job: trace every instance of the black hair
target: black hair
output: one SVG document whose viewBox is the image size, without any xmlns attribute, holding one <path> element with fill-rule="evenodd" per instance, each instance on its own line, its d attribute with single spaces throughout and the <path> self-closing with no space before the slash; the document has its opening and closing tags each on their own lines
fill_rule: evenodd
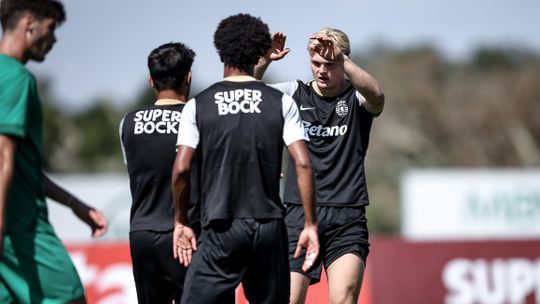
<svg viewBox="0 0 540 304">
<path fill-rule="evenodd" d="M 48 18 L 55 20 L 57 25 L 61 24 L 65 21 L 66 17 L 65 11 L 62 3 L 56 0 L 0 0 L 0 22 L 4 31 L 14 29 L 21 18 L 26 13 L 32 14 L 36 19 L 41 20 Z"/>
<path fill-rule="evenodd" d="M 271 37 L 268 26 L 259 18 L 254 17 L 248 14 L 237 14 L 222 20 L 219 24 L 214 34 L 214 44 L 217 50 L 221 60 L 225 66 L 239 69 L 243 71 L 250 71 L 258 63 L 259 59 L 267 53 L 271 47 Z"/>
<path fill-rule="evenodd" d="M 169 89 L 178 90 L 181 86 L 187 73 L 190 71 L 195 56 L 195 52 L 182 43 L 177 42 L 164 44 L 153 50 L 148 57 L 148 68 L 155 87 L 159 91 Z"/>
</svg>

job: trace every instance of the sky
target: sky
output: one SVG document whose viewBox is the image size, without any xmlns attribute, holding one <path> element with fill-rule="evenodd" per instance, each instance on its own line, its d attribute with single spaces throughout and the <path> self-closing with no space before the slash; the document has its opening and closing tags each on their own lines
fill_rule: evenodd
<svg viewBox="0 0 540 304">
<path fill-rule="evenodd" d="M 478 46 L 497 46 L 509 44 L 540 51 L 540 0 L 378 0 L 374 1 L 358 0 L 311 1 L 291 0 L 256 1 L 252 0 L 193 0 L 189 1 L 171 0 L 63 0 L 68 19 L 56 32 L 58 42 L 43 63 L 29 63 L 28 67 L 38 76 L 50 79 L 54 102 L 67 110 L 78 111 L 89 107 L 98 98 L 108 98 L 120 107 L 131 104 L 146 84 L 147 72 L 146 59 L 151 50 L 164 43 L 180 41 L 190 46 L 197 53 L 193 67 L 194 86 L 202 88 L 222 79 L 223 67 L 213 45 L 213 34 L 219 21 L 233 14 L 246 13 L 259 17 L 269 26 L 271 32 L 281 31 L 287 35 L 287 45 L 292 51 L 283 60 L 270 66 L 267 74 L 277 81 L 310 80 L 309 58 L 305 47 L 309 36 L 325 26 L 343 30 L 349 35 L 352 50 L 367 50 L 375 44 L 381 43 L 398 48 L 405 48 L 421 43 L 431 43 L 449 58 L 464 58 Z"/>
</svg>

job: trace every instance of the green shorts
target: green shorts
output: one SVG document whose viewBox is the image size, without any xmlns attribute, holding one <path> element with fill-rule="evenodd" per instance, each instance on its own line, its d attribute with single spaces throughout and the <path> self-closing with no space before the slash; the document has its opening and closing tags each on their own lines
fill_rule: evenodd
<svg viewBox="0 0 540 304">
<path fill-rule="evenodd" d="M 27 303 L 54 304 L 67 303 L 84 295 L 84 289 L 76 270 L 64 246 L 55 234 L 50 224 L 41 222 L 38 226 L 40 231 L 24 232 L 9 232 L 4 237 L 4 245 L 3 256 L 0 261 L 0 303 Z"/>
</svg>

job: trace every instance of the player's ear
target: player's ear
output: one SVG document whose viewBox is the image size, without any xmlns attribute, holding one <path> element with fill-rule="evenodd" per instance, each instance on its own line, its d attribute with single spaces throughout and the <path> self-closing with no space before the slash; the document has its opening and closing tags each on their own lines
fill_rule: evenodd
<svg viewBox="0 0 540 304">
<path fill-rule="evenodd" d="M 186 87 L 190 87 L 192 80 L 192 74 L 191 69 L 186 75 L 184 79 L 184 84 Z"/>
<path fill-rule="evenodd" d="M 149 75 L 147 79 L 148 83 L 151 87 L 153 89 L 155 89 L 155 87 L 152 77 Z"/>
<path fill-rule="evenodd" d="M 19 26 L 22 26 L 27 34 L 32 35 L 34 32 L 37 24 L 36 23 L 37 20 L 36 19 L 32 14 L 28 13 L 27 13 L 20 19 L 19 24 Z"/>
</svg>

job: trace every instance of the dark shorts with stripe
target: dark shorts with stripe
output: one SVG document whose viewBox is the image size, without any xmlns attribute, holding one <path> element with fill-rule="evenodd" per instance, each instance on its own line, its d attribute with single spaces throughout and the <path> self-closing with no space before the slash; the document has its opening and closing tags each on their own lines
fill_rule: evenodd
<svg viewBox="0 0 540 304">
<path fill-rule="evenodd" d="M 133 271 L 139 304 L 170 303 L 174 299 L 175 303 L 179 303 L 182 293 L 186 269 L 177 260 L 173 258 L 173 232 L 134 231 L 129 234 L 130 240 L 130 248 L 132 260 Z"/>
<path fill-rule="evenodd" d="M 287 214 L 285 218 L 288 232 L 289 246 L 289 256 L 291 272 L 296 272 L 304 274 L 311 278 L 311 284 L 319 283 L 323 264 L 326 269 L 336 260 L 345 254 L 352 253 L 359 255 L 365 262 L 369 252 L 369 238 L 365 213 L 365 207 L 336 207 L 316 206 L 320 247 L 320 251 L 319 256 L 309 271 L 305 272 L 301 269 L 305 256 L 305 252 L 298 258 L 294 260 L 294 254 L 297 244 L 299 235 L 303 228 L 304 222 L 304 212 L 303 205 L 287 204 Z"/>
<path fill-rule="evenodd" d="M 181 303 L 235 303 L 228 300 L 238 285 L 242 282 L 245 295 L 250 303 L 267 303 L 277 304 L 289 302 L 290 284 L 290 275 L 287 248 L 287 234 L 285 225 L 282 219 L 257 220 L 253 219 L 214 220 L 206 227 L 202 229 L 198 249 L 194 254 L 186 276 L 186 281 Z"/>
</svg>

